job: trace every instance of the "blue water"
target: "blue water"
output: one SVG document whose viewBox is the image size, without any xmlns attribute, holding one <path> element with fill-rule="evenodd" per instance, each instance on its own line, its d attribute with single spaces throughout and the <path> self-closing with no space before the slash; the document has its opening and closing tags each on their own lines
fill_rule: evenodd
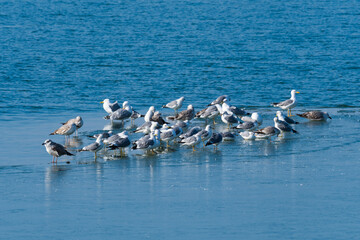
<svg viewBox="0 0 360 240">
<path fill-rule="evenodd" d="M 291 239 L 356 239 L 360 233 L 359 214 L 360 128 L 360 60 L 359 56 L 360 42 L 360 9 L 357 1 L 183 1 L 44 1 L 16 1 L 2 0 L 0 4 L 0 147 L 0 238 L 9 239 Z M 93 141 L 86 136 L 111 127 L 102 118 L 105 114 L 99 102 L 105 98 L 129 102 L 137 111 L 144 113 L 151 104 L 161 111 L 160 106 L 180 96 L 185 96 L 184 105 L 193 104 L 198 111 L 221 94 L 231 95 L 231 104 L 262 113 L 265 126 L 271 125 L 276 111 L 269 103 L 287 99 L 292 88 L 300 91 L 295 112 L 317 109 L 327 110 L 334 119 L 325 123 L 311 123 L 298 118 L 303 123 L 295 127 L 301 134 L 281 140 L 245 142 L 238 137 L 235 142 L 221 144 L 218 151 L 199 148 L 197 152 L 175 146 L 174 150 L 153 156 L 143 156 L 141 152 L 127 151 L 128 157 L 120 159 L 101 156 L 96 164 L 91 153 L 80 153 L 73 157 L 63 157 L 57 167 L 50 164 L 51 158 L 40 144 L 65 120 L 81 115 L 85 122 L 78 139 L 73 140 L 69 148 L 74 150 Z M 54 141 L 64 143 L 63 136 L 52 136 Z M 225 126 L 218 124 L 216 130 L 224 130 Z M 171 114 L 170 110 L 162 110 L 164 114 Z M 194 125 L 205 123 L 195 120 Z M 131 136 L 134 141 L 140 134 Z"/>
</svg>

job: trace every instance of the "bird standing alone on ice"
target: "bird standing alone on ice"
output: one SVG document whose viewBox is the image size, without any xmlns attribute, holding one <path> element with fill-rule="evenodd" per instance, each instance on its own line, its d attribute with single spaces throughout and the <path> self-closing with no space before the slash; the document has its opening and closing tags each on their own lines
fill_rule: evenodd
<svg viewBox="0 0 360 240">
<path fill-rule="evenodd" d="M 287 100 L 277 103 L 272 103 L 272 106 L 282 108 L 280 109 L 287 110 L 288 116 L 288 117 L 292 116 L 291 113 L 291 109 L 295 107 L 297 103 L 296 98 L 296 93 L 301 93 L 295 90 L 292 90 L 291 93 L 291 98 Z"/>
<path fill-rule="evenodd" d="M 54 159 L 56 158 L 55 164 L 56 162 L 57 164 L 58 157 L 62 156 L 63 155 L 68 155 L 72 156 L 73 154 L 67 151 L 63 145 L 56 143 L 49 139 L 47 139 L 41 144 L 44 145 L 45 145 L 46 150 L 49 154 L 53 156 L 52 163 L 54 163 Z"/>
</svg>

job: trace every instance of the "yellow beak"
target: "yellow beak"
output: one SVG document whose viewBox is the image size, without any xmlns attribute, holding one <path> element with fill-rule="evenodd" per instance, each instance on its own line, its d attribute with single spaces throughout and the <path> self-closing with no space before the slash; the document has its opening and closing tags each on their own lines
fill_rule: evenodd
<svg viewBox="0 0 360 240">
<path fill-rule="evenodd" d="M 102 103 L 104 103 L 104 101 L 99 102 Z"/>
<path fill-rule="evenodd" d="M 296 93 L 301 93 L 297 91 Z"/>
</svg>

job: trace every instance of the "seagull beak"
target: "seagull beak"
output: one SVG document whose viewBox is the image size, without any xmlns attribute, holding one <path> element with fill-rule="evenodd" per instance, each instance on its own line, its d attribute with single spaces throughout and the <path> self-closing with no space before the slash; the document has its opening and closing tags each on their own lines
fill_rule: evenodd
<svg viewBox="0 0 360 240">
<path fill-rule="evenodd" d="M 102 103 L 104 103 L 104 101 L 99 102 Z"/>
<path fill-rule="evenodd" d="M 42 143 L 42 145 L 45 145 L 45 143 Z"/>
<path fill-rule="evenodd" d="M 300 94 L 298 93 L 301 93 L 297 91 L 296 93 Z"/>
</svg>

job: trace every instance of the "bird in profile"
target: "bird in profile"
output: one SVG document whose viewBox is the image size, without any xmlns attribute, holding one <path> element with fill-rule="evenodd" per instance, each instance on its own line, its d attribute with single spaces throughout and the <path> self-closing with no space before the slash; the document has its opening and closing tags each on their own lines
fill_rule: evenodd
<svg viewBox="0 0 360 240">
<path fill-rule="evenodd" d="M 195 115 L 195 111 L 194 110 L 193 105 L 188 105 L 187 109 L 182 111 L 174 116 L 169 116 L 168 119 L 171 120 L 179 120 L 183 121 L 187 120 L 191 120 L 193 119 Z"/>
<path fill-rule="evenodd" d="M 79 150 L 79 152 L 86 151 L 94 152 L 95 156 L 95 161 L 97 158 L 97 152 L 103 148 L 102 135 L 99 135 L 96 140 L 97 141 L 93 143 L 86 146 Z"/>
<path fill-rule="evenodd" d="M 181 98 L 172 101 L 168 103 L 167 104 L 162 106 L 162 108 L 170 108 L 174 110 L 175 112 L 175 116 L 177 112 L 177 110 L 181 108 L 184 100 L 186 98 L 182 97 L 179 97 Z"/>
<path fill-rule="evenodd" d="M 67 140 L 68 136 L 72 135 L 75 131 L 76 130 L 76 126 L 75 123 L 71 123 L 73 124 L 66 124 L 61 126 L 61 127 L 54 131 L 55 132 L 50 133 L 50 135 L 64 135 L 65 137 L 65 143 Z"/>
<path fill-rule="evenodd" d="M 78 133 L 78 129 L 80 129 L 83 125 L 83 121 L 81 117 L 79 116 L 76 117 L 76 118 L 68 120 L 67 122 L 61 124 L 65 125 L 74 123 L 76 126 L 75 134 L 77 137 Z"/>
<path fill-rule="evenodd" d="M 325 121 L 329 118 L 330 119 L 332 119 L 327 112 L 317 111 L 310 111 L 300 114 L 296 114 L 299 116 L 303 118 L 306 118 L 310 120 L 317 121 Z"/>
<path fill-rule="evenodd" d="M 57 143 L 52 141 L 53 140 L 47 139 L 41 144 L 44 145 L 45 145 L 46 150 L 52 157 L 53 155 L 52 162 L 53 164 L 55 159 L 56 158 L 55 164 L 56 162 L 57 164 L 58 157 L 65 155 L 73 156 L 73 154 L 67 151 L 63 145 Z"/>
<path fill-rule="evenodd" d="M 281 136 L 283 133 L 290 132 L 297 133 L 298 135 L 298 132 L 292 128 L 290 124 L 289 124 L 284 121 L 281 121 L 277 118 L 279 117 L 275 117 L 274 119 L 275 127 L 276 128 L 281 132 Z"/>
<path fill-rule="evenodd" d="M 210 145 L 214 145 L 214 149 L 215 151 L 217 150 L 217 146 L 222 142 L 223 138 L 222 134 L 218 133 L 212 133 L 212 135 L 209 139 L 205 145 L 206 146 Z"/>
<path fill-rule="evenodd" d="M 295 107 L 297 103 L 296 97 L 295 95 L 301 92 L 295 91 L 297 90 L 292 90 L 291 93 L 291 98 L 281 102 L 277 103 L 272 103 L 272 106 L 282 108 L 280 109 L 287 110 L 288 117 L 294 116 L 292 115 L 291 114 L 291 109 Z"/>
<path fill-rule="evenodd" d="M 103 105 L 103 109 L 109 114 L 113 113 L 114 112 L 119 109 L 120 109 L 120 106 L 117 101 L 113 103 L 112 102 L 111 104 L 109 99 L 105 99 L 99 103 L 102 103 Z"/>
<path fill-rule="evenodd" d="M 279 135 L 280 133 L 280 131 L 276 128 L 273 126 L 267 126 L 267 127 L 260 129 L 256 131 L 254 131 L 255 137 L 261 139 L 265 139 L 270 138 L 275 135 Z"/>
</svg>

